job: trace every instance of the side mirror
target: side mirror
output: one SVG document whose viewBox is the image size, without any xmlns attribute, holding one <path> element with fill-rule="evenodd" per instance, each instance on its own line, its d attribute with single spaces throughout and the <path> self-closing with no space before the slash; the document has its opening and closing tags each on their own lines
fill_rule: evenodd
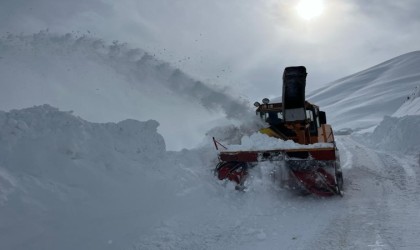
<svg viewBox="0 0 420 250">
<path fill-rule="evenodd" d="M 326 117 L 326 113 L 323 111 L 319 111 L 319 118 L 320 124 L 326 124 L 327 122 Z"/>
</svg>

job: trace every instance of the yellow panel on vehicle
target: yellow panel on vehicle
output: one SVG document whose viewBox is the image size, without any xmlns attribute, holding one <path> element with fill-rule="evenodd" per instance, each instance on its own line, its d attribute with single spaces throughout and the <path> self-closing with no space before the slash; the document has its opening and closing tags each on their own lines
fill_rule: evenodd
<svg viewBox="0 0 420 250">
<path fill-rule="evenodd" d="M 282 137 L 273 130 L 269 128 L 264 128 L 259 130 L 260 133 L 268 135 L 270 137 L 280 138 Z"/>
</svg>

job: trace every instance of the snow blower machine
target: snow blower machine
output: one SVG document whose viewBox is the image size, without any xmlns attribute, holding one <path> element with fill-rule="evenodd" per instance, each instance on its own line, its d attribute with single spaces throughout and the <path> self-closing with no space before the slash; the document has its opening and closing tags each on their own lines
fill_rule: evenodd
<svg viewBox="0 0 420 250">
<path fill-rule="evenodd" d="M 326 113 L 319 110 L 319 107 L 305 100 L 305 92 L 307 71 L 304 66 L 286 67 L 283 76 L 283 86 L 282 103 L 272 103 L 266 98 L 262 99 L 262 104 L 255 102 L 256 114 L 268 125 L 258 132 L 285 142 L 292 139 L 294 146 L 290 148 L 273 148 L 261 150 L 229 150 L 229 146 L 225 147 L 213 137 L 215 147 L 219 151 L 218 155 L 219 161 L 214 171 L 218 179 L 233 181 L 236 185 L 236 189 L 245 190 L 245 182 L 249 174 L 250 169 L 257 166 L 259 162 L 270 161 L 285 169 L 287 177 L 287 186 L 302 192 L 322 196 L 342 195 L 343 180 L 338 151 L 335 142 L 332 128 L 326 121 Z"/>
</svg>

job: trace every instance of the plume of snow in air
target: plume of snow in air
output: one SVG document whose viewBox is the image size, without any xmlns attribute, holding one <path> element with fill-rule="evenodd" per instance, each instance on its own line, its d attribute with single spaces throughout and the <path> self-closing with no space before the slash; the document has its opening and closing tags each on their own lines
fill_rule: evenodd
<svg viewBox="0 0 420 250">
<path fill-rule="evenodd" d="M 86 119 L 99 122 L 116 121 L 131 118 L 142 120 L 155 119 L 161 124 L 160 131 L 167 140 L 168 148 L 175 149 L 192 146 L 201 141 L 206 131 L 210 129 L 215 121 L 225 117 L 238 120 L 249 118 L 249 108 L 245 101 L 233 96 L 227 88 L 220 88 L 192 78 L 176 68 L 141 49 L 131 48 L 126 44 L 115 41 L 111 44 L 107 44 L 101 40 L 87 36 L 56 35 L 44 31 L 31 35 L 8 35 L 0 38 L 0 110 L 20 108 L 47 103 L 65 110 L 72 110 L 78 115 Z"/>
</svg>

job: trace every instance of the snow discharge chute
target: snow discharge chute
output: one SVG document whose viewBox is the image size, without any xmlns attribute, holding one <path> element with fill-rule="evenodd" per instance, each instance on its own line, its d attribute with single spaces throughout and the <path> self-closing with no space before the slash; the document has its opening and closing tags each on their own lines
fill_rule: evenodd
<svg viewBox="0 0 420 250">
<path fill-rule="evenodd" d="M 237 184 L 236 189 L 243 190 L 250 169 L 257 166 L 258 162 L 267 161 L 278 163 L 279 168 L 284 167 L 287 173 L 286 179 L 283 177 L 281 181 L 291 188 L 321 196 L 342 195 L 343 178 L 339 158 L 338 150 L 335 143 L 333 131 L 330 125 L 326 123 L 326 117 L 325 112 L 319 110 L 319 107 L 305 100 L 306 68 L 302 66 L 296 67 L 287 67 L 284 72 L 283 79 L 283 90 L 282 103 L 271 103 L 267 98 L 263 99 L 263 104 L 256 102 L 256 114 L 269 125 L 265 128 L 261 129 L 258 135 L 254 135 L 250 140 L 259 141 L 253 145 L 232 145 L 222 148 L 218 147 L 219 143 L 214 138 L 216 147 L 219 151 L 219 162 L 215 169 L 215 173 L 220 180 L 230 180 Z"/>
</svg>

